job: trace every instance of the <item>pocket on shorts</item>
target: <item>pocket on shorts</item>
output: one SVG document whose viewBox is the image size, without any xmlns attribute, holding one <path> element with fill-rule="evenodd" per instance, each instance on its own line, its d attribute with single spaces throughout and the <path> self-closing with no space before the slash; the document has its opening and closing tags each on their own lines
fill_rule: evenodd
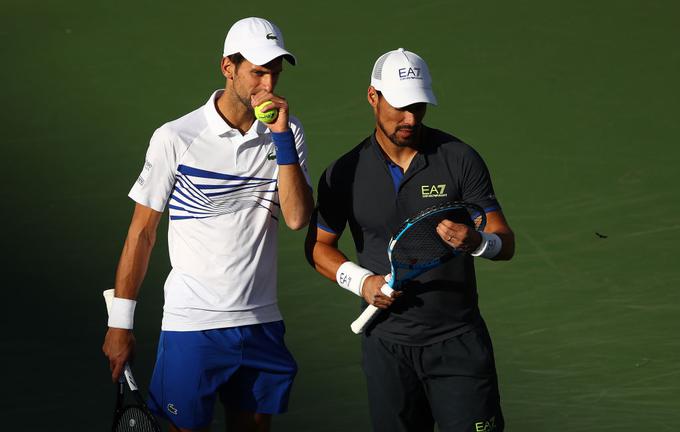
<svg viewBox="0 0 680 432">
<path fill-rule="evenodd" d="M 457 336 L 441 342 L 441 358 L 442 366 L 447 369 L 448 374 L 454 375 L 486 377 L 495 375 L 495 369 L 492 352 L 483 332 L 478 329 L 474 329 Z"/>
</svg>

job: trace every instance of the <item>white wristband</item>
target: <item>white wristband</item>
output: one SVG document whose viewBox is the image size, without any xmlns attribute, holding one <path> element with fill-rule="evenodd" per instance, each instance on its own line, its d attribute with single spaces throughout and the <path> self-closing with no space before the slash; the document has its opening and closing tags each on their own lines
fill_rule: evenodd
<svg viewBox="0 0 680 432">
<path fill-rule="evenodd" d="M 133 329 L 134 313 L 137 301 L 123 298 L 114 297 L 112 301 L 108 322 L 108 327 L 127 329 Z"/>
<path fill-rule="evenodd" d="M 480 232 L 482 237 L 482 241 L 480 245 L 471 255 L 476 257 L 479 256 L 490 259 L 496 257 L 501 250 L 502 246 L 502 242 L 500 238 L 497 234 L 493 233 Z"/>
<path fill-rule="evenodd" d="M 336 273 L 336 280 L 339 285 L 358 296 L 361 296 L 361 291 L 364 280 L 369 276 L 373 275 L 374 273 L 357 265 L 350 261 L 345 261 L 338 269 Z"/>
</svg>

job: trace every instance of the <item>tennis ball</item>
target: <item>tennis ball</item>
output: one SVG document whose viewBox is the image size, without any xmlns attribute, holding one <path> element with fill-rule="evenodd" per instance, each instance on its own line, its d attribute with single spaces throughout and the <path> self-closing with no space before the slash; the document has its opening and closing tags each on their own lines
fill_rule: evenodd
<svg viewBox="0 0 680 432">
<path fill-rule="evenodd" d="M 259 105 L 254 108 L 255 116 L 257 119 L 264 123 L 271 123 L 275 121 L 278 115 L 278 109 L 276 108 L 269 109 L 268 111 L 263 112 L 262 109 L 267 106 L 273 103 L 270 101 L 265 101 Z"/>
</svg>

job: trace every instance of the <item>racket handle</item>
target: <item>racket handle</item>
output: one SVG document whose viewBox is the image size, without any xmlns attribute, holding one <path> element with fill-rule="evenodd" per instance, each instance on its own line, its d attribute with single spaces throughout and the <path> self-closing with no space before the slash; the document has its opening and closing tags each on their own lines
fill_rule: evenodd
<svg viewBox="0 0 680 432">
<path fill-rule="evenodd" d="M 121 374 L 121 382 L 124 378 L 127 382 L 129 387 L 132 391 L 137 391 L 138 387 L 135 380 L 130 366 L 128 362 L 126 362 L 124 368 L 123 374 Z"/>
<path fill-rule="evenodd" d="M 351 330 L 356 334 L 361 334 L 364 330 L 377 314 L 379 313 L 380 309 L 373 305 L 368 305 L 364 310 L 360 316 L 351 324 Z"/>
<path fill-rule="evenodd" d="M 361 314 L 351 325 L 351 330 L 356 334 L 361 334 L 364 330 L 370 323 L 379 313 L 380 309 L 373 305 L 368 305 Z M 387 283 L 380 288 L 384 295 L 390 296 L 393 290 Z"/>
</svg>

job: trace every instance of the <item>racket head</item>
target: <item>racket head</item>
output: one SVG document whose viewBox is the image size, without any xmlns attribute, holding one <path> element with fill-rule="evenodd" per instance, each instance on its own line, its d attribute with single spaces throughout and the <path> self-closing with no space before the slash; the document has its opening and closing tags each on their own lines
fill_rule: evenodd
<svg viewBox="0 0 680 432">
<path fill-rule="evenodd" d="M 391 273 L 386 283 L 392 288 L 399 285 L 437 266 L 460 252 L 445 242 L 437 233 L 437 225 L 445 219 L 458 223 L 465 224 L 477 231 L 482 231 L 486 225 L 486 214 L 483 208 L 475 204 L 458 201 L 449 201 L 435 206 L 429 207 L 405 221 L 389 242 L 387 253 L 390 261 Z M 373 305 L 369 305 L 350 326 L 353 332 L 357 334 L 362 333 L 371 323 L 371 321 L 382 311 Z"/>
<path fill-rule="evenodd" d="M 131 404 L 125 406 L 121 411 L 117 412 L 113 422 L 112 432 L 161 432 L 160 426 L 153 415 L 146 406 L 137 404 Z"/>
<path fill-rule="evenodd" d="M 484 209 L 475 204 L 457 201 L 451 201 L 427 208 L 405 221 L 390 241 L 388 247 L 388 255 L 391 267 L 391 272 L 386 283 L 391 287 L 397 286 L 437 266 L 460 252 L 443 241 L 436 231 L 436 227 L 442 220 L 447 219 L 457 223 L 465 224 L 477 231 L 482 231 L 486 224 L 486 215 Z M 374 318 L 382 311 L 376 307 L 370 304 L 351 325 L 351 330 L 356 334 L 362 333 L 371 323 Z"/>
<path fill-rule="evenodd" d="M 140 393 L 133 375 L 129 364 L 127 362 L 117 384 L 117 395 L 113 421 L 112 426 L 112 432 L 161 432 L 161 428 L 157 420 L 149 409 Z M 125 400 L 128 392 L 133 394 L 136 403 L 126 403 Z"/>
<path fill-rule="evenodd" d="M 425 209 L 404 222 L 390 242 L 388 252 L 392 270 L 392 279 L 405 279 L 397 274 L 398 269 L 403 269 L 421 272 L 434 267 L 449 259 L 460 252 L 445 242 L 436 231 L 437 225 L 443 220 L 447 219 L 453 222 L 464 224 L 477 231 L 482 231 L 486 224 L 486 216 L 484 211 L 480 206 L 470 203 L 454 201 L 444 203 Z"/>
</svg>

